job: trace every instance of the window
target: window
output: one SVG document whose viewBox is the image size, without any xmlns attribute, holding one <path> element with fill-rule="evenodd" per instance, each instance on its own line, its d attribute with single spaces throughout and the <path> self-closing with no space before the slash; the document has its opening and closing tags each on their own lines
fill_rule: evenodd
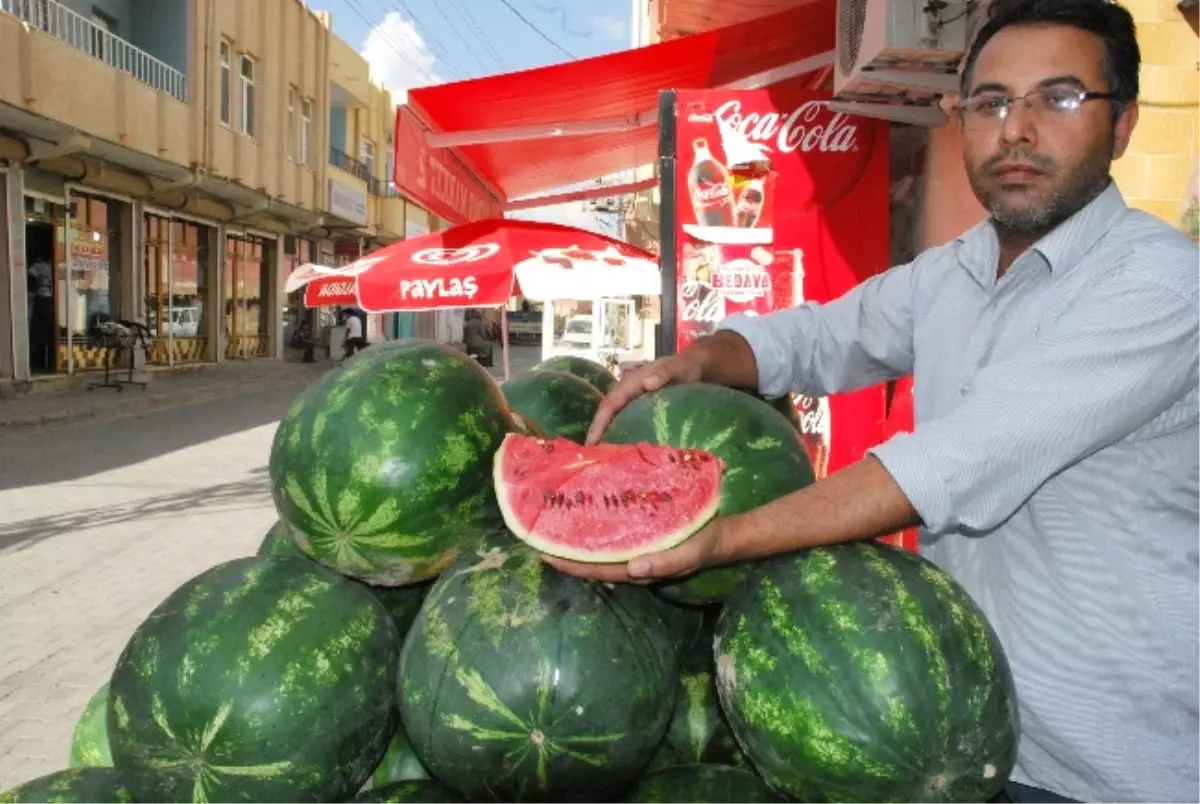
<svg viewBox="0 0 1200 804">
<path fill-rule="evenodd" d="M 362 179 L 369 181 L 374 177 L 374 169 L 375 147 L 373 142 L 365 138 L 361 139 L 361 160 L 365 168 L 366 175 Z"/>
<path fill-rule="evenodd" d="M 298 126 L 296 104 L 296 91 L 294 87 L 289 87 L 287 95 L 286 141 L 288 159 L 296 160 L 296 140 L 298 132 Z"/>
<path fill-rule="evenodd" d="M 310 140 L 312 117 L 312 100 L 304 97 L 301 101 L 300 143 L 299 141 L 300 150 L 299 155 L 301 164 L 309 165 L 310 149 Z"/>
<path fill-rule="evenodd" d="M 91 56 L 108 63 L 111 53 L 109 39 L 115 28 L 115 20 L 103 13 L 98 9 L 93 8 L 91 19 L 92 29 Z"/>
<path fill-rule="evenodd" d="M 242 133 L 253 136 L 255 132 L 255 120 L 254 116 L 255 104 L 254 88 L 255 70 L 255 61 L 249 56 L 243 53 L 240 58 L 241 108 L 240 129 Z"/>
<path fill-rule="evenodd" d="M 223 40 L 220 45 L 220 122 L 226 126 L 230 125 L 231 64 L 231 44 L 227 41 Z"/>
</svg>

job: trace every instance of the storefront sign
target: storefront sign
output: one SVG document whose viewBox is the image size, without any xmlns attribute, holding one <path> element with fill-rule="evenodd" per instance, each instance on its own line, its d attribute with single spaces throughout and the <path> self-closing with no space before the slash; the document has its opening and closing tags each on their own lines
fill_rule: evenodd
<svg viewBox="0 0 1200 804">
<path fill-rule="evenodd" d="M 425 144 L 422 124 L 406 106 L 397 107 L 394 143 L 394 183 L 402 194 L 439 217 L 453 224 L 460 224 L 501 216 L 501 210 L 495 199 L 455 158 L 449 150 L 429 147 Z"/>
<path fill-rule="evenodd" d="M 365 192 L 345 185 L 333 179 L 329 179 L 329 196 L 328 211 L 332 214 L 356 224 L 365 226 L 367 222 L 367 200 Z"/>
<path fill-rule="evenodd" d="M 830 111 L 828 94 L 814 93 L 803 78 L 765 90 L 681 91 L 676 93 L 677 221 L 677 290 L 676 347 L 681 350 L 714 329 L 720 320 L 735 313 L 762 315 L 809 301 L 829 302 L 888 266 L 889 218 L 888 193 L 888 123 Z M 885 436 L 885 390 L 879 387 L 817 399 L 797 395 L 796 405 L 804 441 L 819 477 L 854 462 Z"/>
</svg>

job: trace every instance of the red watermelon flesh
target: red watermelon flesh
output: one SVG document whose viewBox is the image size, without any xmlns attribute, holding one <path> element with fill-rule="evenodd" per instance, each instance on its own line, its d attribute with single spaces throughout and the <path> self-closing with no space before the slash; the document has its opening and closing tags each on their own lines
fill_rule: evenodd
<svg viewBox="0 0 1200 804">
<path fill-rule="evenodd" d="M 493 464 L 496 493 L 507 526 L 517 537 L 544 554 L 588 563 L 616 563 L 675 546 L 703 527 L 715 514 L 719 505 L 722 462 L 709 452 L 648 444 L 582 446 L 567 439 L 540 439 L 513 433 L 506 436 Z"/>
</svg>

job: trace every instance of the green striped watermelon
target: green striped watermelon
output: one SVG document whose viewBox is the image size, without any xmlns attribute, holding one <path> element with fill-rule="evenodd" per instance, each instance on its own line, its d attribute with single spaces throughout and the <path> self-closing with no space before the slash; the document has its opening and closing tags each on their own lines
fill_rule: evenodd
<svg viewBox="0 0 1200 804">
<path fill-rule="evenodd" d="M 373 788 L 360 794 L 350 801 L 385 804 L 440 804 L 444 802 L 459 802 L 463 800 L 442 784 L 432 780 L 407 780 L 392 783 L 380 788 Z"/>
<path fill-rule="evenodd" d="M 715 454 L 726 465 L 721 484 L 720 517 L 751 510 L 811 484 L 814 479 L 811 464 L 794 428 L 771 406 L 742 391 L 708 384 L 695 383 L 670 385 L 639 397 L 617 414 L 602 438 L 606 443 L 651 443 L 702 449 Z M 708 569 L 678 582 L 659 585 L 656 590 L 670 599 L 688 604 L 706 604 L 722 601 L 749 571 L 749 564 Z"/>
<path fill-rule="evenodd" d="M 784 800 L 761 779 L 752 773 L 742 769 L 715 764 L 692 764 L 678 766 L 657 771 L 642 778 L 623 800 L 627 802 L 638 802 L 672 804 L 686 804 L 711 802 L 715 804 L 770 802 L 780 802 Z"/>
<path fill-rule="evenodd" d="M 0 794 L 0 804 L 21 804 L 25 802 L 49 804 L 124 804 L 135 800 L 118 771 L 111 768 L 83 767 L 56 772 L 32 780 Z"/>
<path fill-rule="evenodd" d="M 433 578 L 462 552 L 501 524 L 491 481 L 492 456 L 505 435 L 516 428 L 496 382 L 474 361 L 450 347 L 428 342 L 414 342 L 378 351 L 372 349 L 323 376 L 299 395 L 276 430 L 270 458 L 270 471 L 276 509 L 305 553 L 341 573 L 378 586 L 401 586 Z"/>
<path fill-rule="evenodd" d="M 91 698 L 86 705 L 73 732 L 68 768 L 91 767 L 111 767 L 113 763 L 109 743 L 107 724 L 107 709 L 109 686 L 106 682 Z"/>
<path fill-rule="evenodd" d="M 422 602 L 432 585 L 432 580 L 419 584 L 395 587 L 374 586 L 355 581 L 378 598 L 392 616 L 402 640 L 416 616 Z M 268 532 L 260 545 L 257 554 L 261 556 L 276 556 L 300 558 L 311 561 L 299 547 L 291 536 L 288 526 L 282 522 L 277 522 Z"/>
<path fill-rule="evenodd" d="M 563 438 L 582 443 L 603 397 L 597 389 L 585 380 L 566 372 L 540 371 L 504 383 L 501 388 L 511 408 L 526 419 L 535 422 L 551 438 Z"/>
<path fill-rule="evenodd" d="M 716 655 L 720 700 L 741 746 L 767 782 L 792 797 L 804 801 L 987 801 L 1003 787 L 1016 759 L 1019 724 L 1013 680 L 1005 654 L 991 626 L 966 592 L 940 569 L 911 552 L 866 542 L 800 552 L 762 564 L 727 602 L 717 626 Z"/>
<path fill-rule="evenodd" d="M 108 718 L 114 764 L 139 801 L 340 801 L 359 790 L 383 755 L 398 720 L 394 682 L 400 646 L 395 626 L 381 604 L 359 586 L 306 560 L 254 556 L 223 563 L 189 580 L 162 602 L 136 630 L 117 662 L 111 681 Z"/>
<path fill-rule="evenodd" d="M 603 394 L 606 394 L 616 386 L 617 381 L 612 372 L 599 363 L 576 355 L 558 355 L 542 361 L 531 369 L 532 372 L 548 371 L 553 372 L 563 372 L 577 376 L 587 381 Z"/>
<path fill-rule="evenodd" d="M 647 590 L 627 585 L 609 586 L 582 581 L 549 568 L 537 553 L 511 539 L 463 557 L 438 579 L 404 645 L 400 670 L 403 724 L 418 757 L 431 774 L 472 800 L 523 801 L 603 800 L 619 791 L 648 763 L 661 741 L 671 713 L 676 656 L 667 627 Z"/>
<path fill-rule="evenodd" d="M 384 756 L 379 765 L 372 774 L 371 783 L 373 788 L 378 788 L 394 782 L 427 779 L 431 777 L 415 754 L 402 726 L 396 730 Z"/>
</svg>

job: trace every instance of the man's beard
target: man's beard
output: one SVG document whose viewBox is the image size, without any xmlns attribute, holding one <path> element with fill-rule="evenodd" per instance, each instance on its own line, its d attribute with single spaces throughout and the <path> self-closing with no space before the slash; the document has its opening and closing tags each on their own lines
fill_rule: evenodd
<svg viewBox="0 0 1200 804">
<path fill-rule="evenodd" d="M 1028 164 L 1048 175 L 1053 175 L 1060 169 L 1059 165 L 1047 157 L 1018 148 L 1003 152 L 987 159 L 980 169 L 968 172 L 969 182 L 976 196 L 992 217 L 993 224 L 1001 235 L 1037 239 L 1046 234 L 1087 205 L 1107 187 L 1112 157 L 1112 146 L 1093 150 L 1067 177 L 1066 182 L 1039 194 L 1036 203 L 1029 206 L 1011 207 L 1006 204 L 1003 191 L 995 185 L 988 187 L 987 182 L 996 180 L 991 175 L 998 164 L 1007 161 L 1016 161 Z"/>
</svg>

